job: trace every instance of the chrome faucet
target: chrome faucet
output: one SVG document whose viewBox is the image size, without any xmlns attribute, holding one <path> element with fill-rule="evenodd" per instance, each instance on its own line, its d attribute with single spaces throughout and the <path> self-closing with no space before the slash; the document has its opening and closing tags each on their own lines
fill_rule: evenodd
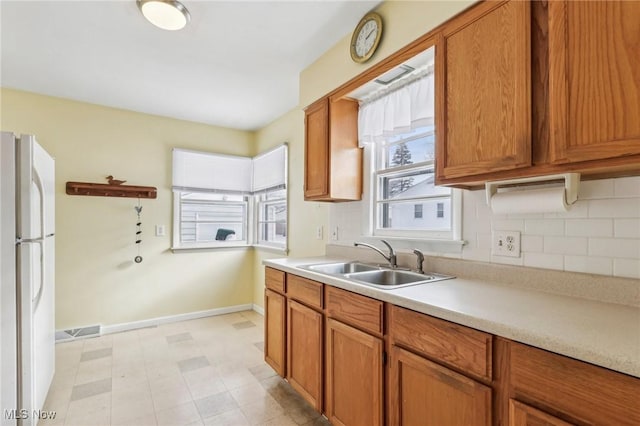
<svg viewBox="0 0 640 426">
<path fill-rule="evenodd" d="M 366 243 L 358 242 L 354 242 L 354 246 L 362 246 L 367 247 L 377 252 L 385 258 L 389 263 L 392 268 L 397 268 L 397 258 L 394 250 L 388 242 L 384 240 L 380 241 L 387 246 L 389 250 L 389 255 L 386 255 L 383 251 L 372 245 Z"/>
<path fill-rule="evenodd" d="M 424 258 L 424 254 L 419 250 L 414 248 L 413 252 L 417 257 L 417 272 L 423 274 L 424 274 L 423 266 Z"/>
</svg>

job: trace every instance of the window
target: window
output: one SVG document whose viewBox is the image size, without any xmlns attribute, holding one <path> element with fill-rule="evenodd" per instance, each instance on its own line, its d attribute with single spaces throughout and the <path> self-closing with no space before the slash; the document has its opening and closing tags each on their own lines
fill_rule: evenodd
<svg viewBox="0 0 640 426">
<path fill-rule="evenodd" d="M 414 205 L 414 217 L 415 219 L 419 219 L 423 217 L 423 205 L 421 204 L 418 204 Z"/>
<path fill-rule="evenodd" d="M 287 250 L 287 233 L 286 144 L 253 158 L 173 149 L 174 222 L 173 233 L 173 245 L 175 249 L 262 245 Z"/>
<path fill-rule="evenodd" d="M 282 245 L 286 244 L 287 230 L 287 202 L 285 189 L 278 189 L 276 190 L 268 191 L 257 196 L 257 208 L 258 214 L 257 223 L 258 227 L 257 234 L 257 242 L 261 245 Z"/>
<path fill-rule="evenodd" d="M 375 230 L 373 234 L 382 235 L 412 236 L 416 235 L 443 238 L 450 234 L 452 226 L 451 209 L 451 189 L 434 186 L 434 126 L 424 126 L 411 131 L 388 137 L 385 144 L 376 146 L 376 169 L 374 175 L 376 189 L 374 199 Z"/>
</svg>

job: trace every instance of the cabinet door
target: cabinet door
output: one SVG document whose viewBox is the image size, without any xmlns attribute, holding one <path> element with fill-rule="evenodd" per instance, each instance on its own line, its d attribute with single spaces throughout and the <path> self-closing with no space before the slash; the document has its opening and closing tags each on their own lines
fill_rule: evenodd
<svg viewBox="0 0 640 426">
<path fill-rule="evenodd" d="M 570 426 L 572 425 L 557 418 L 520 402 L 510 399 L 509 402 L 509 426 Z"/>
<path fill-rule="evenodd" d="M 557 163 L 585 161 L 640 154 L 640 1 L 550 1 L 549 6 L 549 53 L 550 65 L 549 84 L 550 96 L 551 148 L 552 160 Z"/>
<path fill-rule="evenodd" d="M 383 424 L 382 408 L 383 404 L 383 367 L 382 363 L 383 345 L 382 340 L 330 318 L 327 321 L 326 384 L 327 388 L 326 413 L 329 420 L 334 426 L 377 426 Z"/>
<path fill-rule="evenodd" d="M 286 306 L 285 297 L 266 288 L 265 293 L 265 341 L 264 350 L 265 360 L 280 376 L 285 377 L 285 318 Z"/>
<path fill-rule="evenodd" d="M 491 425 L 491 388 L 400 348 L 393 346 L 391 356 L 390 394 L 391 402 L 391 424 L 407 426 L 474 425 Z"/>
<path fill-rule="evenodd" d="M 305 198 L 319 197 L 327 195 L 329 191 L 329 99 L 325 98 L 308 107 L 305 114 L 305 183 L 304 194 Z"/>
<path fill-rule="evenodd" d="M 319 412 L 322 408 L 322 343 L 323 339 L 322 328 L 323 318 L 322 314 L 295 301 L 288 300 L 287 335 L 288 358 L 287 369 L 287 379 L 293 388 L 299 393 Z"/>
<path fill-rule="evenodd" d="M 480 5 L 456 19 L 443 30 L 442 40 L 436 47 L 436 115 L 437 135 L 436 142 L 437 180 L 443 183 L 447 179 L 530 166 L 531 162 L 531 134 L 530 3 L 521 1 L 489 2 Z"/>
</svg>

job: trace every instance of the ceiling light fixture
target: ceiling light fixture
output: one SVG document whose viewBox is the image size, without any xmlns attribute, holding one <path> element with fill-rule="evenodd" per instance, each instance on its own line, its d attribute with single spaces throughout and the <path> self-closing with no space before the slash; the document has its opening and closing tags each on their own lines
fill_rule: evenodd
<svg viewBox="0 0 640 426">
<path fill-rule="evenodd" d="M 162 29 L 169 30 L 179 30 L 185 27 L 190 20 L 190 14 L 184 5 L 177 1 L 173 0 L 137 0 L 137 6 L 146 19 L 154 25 Z"/>
</svg>

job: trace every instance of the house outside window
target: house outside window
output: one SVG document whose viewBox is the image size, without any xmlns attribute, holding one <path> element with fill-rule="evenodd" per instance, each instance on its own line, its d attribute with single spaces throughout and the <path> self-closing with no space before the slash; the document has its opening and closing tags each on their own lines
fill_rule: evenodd
<svg viewBox="0 0 640 426">
<path fill-rule="evenodd" d="M 423 217 L 423 205 L 421 204 L 418 204 L 414 205 L 414 217 L 415 219 L 419 219 Z"/>
</svg>

